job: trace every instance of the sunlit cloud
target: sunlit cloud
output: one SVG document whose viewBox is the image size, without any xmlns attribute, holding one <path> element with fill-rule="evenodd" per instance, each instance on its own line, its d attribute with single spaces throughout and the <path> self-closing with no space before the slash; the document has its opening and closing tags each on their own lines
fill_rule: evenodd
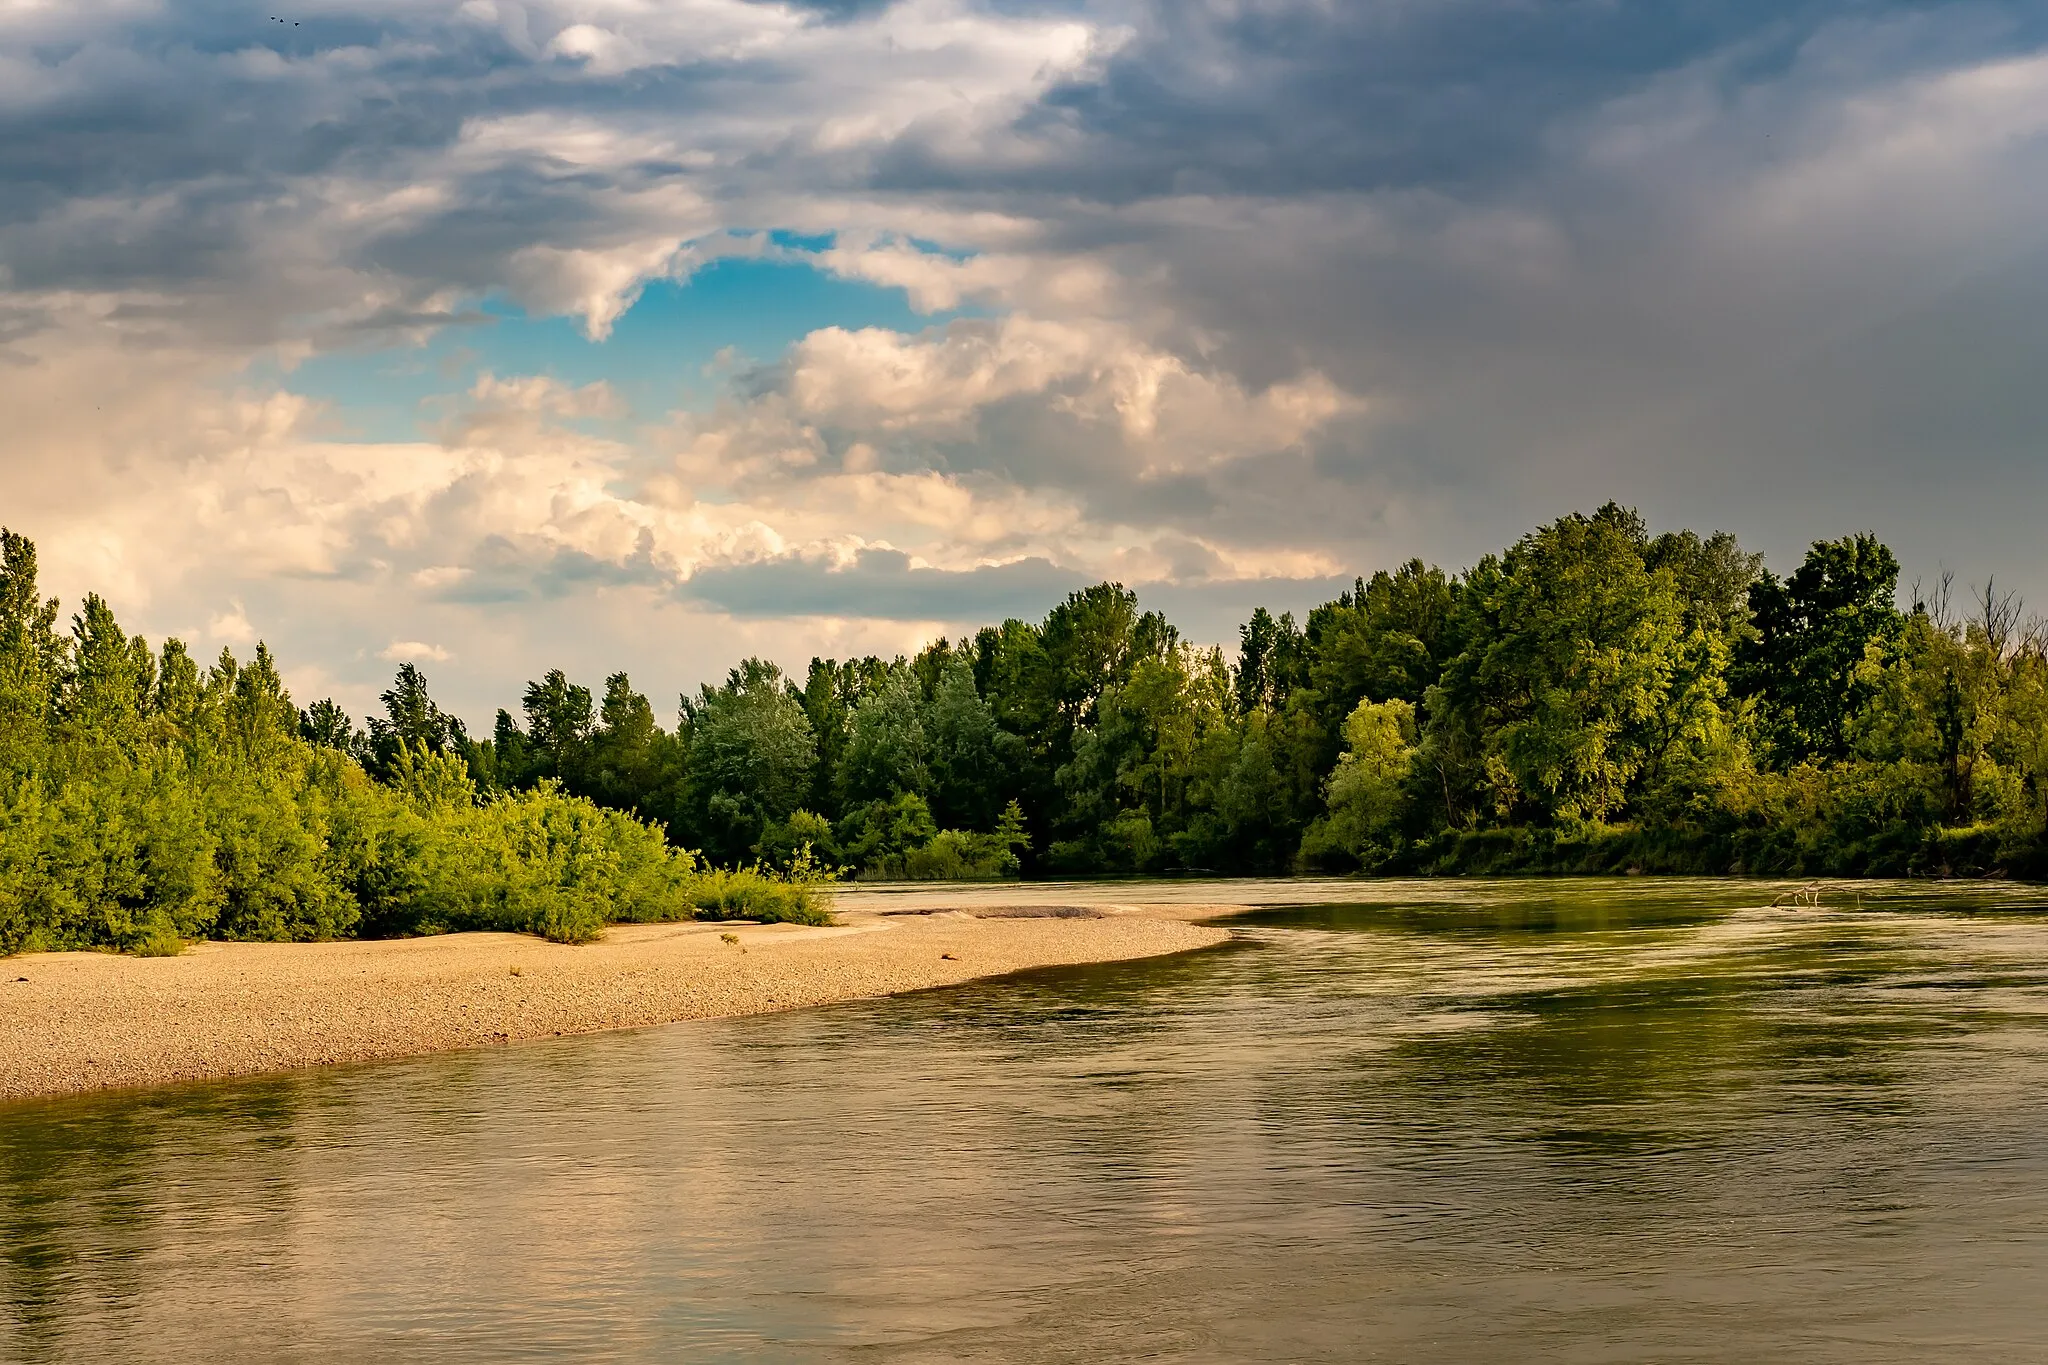
<svg viewBox="0 0 2048 1365">
<path fill-rule="evenodd" d="M 449 651 L 436 645 L 419 641 L 394 641 L 378 652 L 378 657 L 389 662 L 446 662 L 454 656 Z"/>
<path fill-rule="evenodd" d="M 2048 591 L 2032 528 L 2048 417 L 2031 362 L 2048 293 L 2048 28 L 2024 6 L 1727 8 L 1707 15 L 1464 5 L 876 3 L 314 4 L 288 33 L 237 10 L 173 1 L 0 7 L 0 507 L 40 542 L 54 588 L 108 592 L 131 625 L 239 648 L 277 639 L 298 687 L 336 688 L 364 706 L 400 650 L 476 712 L 555 662 L 593 678 L 629 658 L 677 691 L 749 650 L 900 649 L 1108 574 L 1143 584 L 1217 639 L 1263 581 L 1281 606 L 1411 553 L 1461 564 L 1554 513 L 1619 496 L 1668 521 L 1727 526 L 1780 558 L 1811 537 L 1874 525 L 1916 563 L 1945 560 Z M 738 258 L 890 293 L 922 319 L 790 324 L 767 352 L 681 365 L 668 385 L 566 374 L 537 336 L 546 320 L 659 373 L 659 343 L 630 338 L 650 290 Z M 452 334 L 475 336 L 476 357 L 437 356 L 425 397 L 365 436 L 374 377 L 342 392 L 309 376 L 334 356 L 422 357 Z"/>
</svg>

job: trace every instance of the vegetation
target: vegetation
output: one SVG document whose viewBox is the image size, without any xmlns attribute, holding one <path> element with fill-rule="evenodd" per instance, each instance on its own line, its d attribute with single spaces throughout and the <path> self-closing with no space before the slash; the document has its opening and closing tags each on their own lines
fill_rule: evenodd
<svg viewBox="0 0 2048 1365">
<path fill-rule="evenodd" d="M 196 938 L 299 940 L 489 928 L 528 931 L 570 943 L 595 938 L 607 921 L 687 919 L 697 915 L 823 921 L 816 881 L 714 871 L 669 843 L 661 827 L 571 792 L 544 776 L 513 790 L 479 784 L 462 728 L 434 708 L 416 671 L 404 670 L 367 736 L 357 734 L 331 702 L 296 710 L 265 647 L 245 664 L 228 653 L 203 670 L 175 639 L 155 651 L 123 632 L 103 600 L 89 596 L 65 636 L 57 630 L 58 603 L 38 596 L 34 545 L 0 532 L 0 953 L 39 947 L 111 947 L 160 955 Z"/>
<path fill-rule="evenodd" d="M 1870 535 L 1821 542 L 1782 580 L 1724 534 L 1652 533 L 1634 512 L 1613 505 L 1553 522 L 1455 576 L 1417 561 L 1374 575 L 1296 622 L 1259 609 L 1242 629 L 1235 658 L 1191 644 L 1116 583 L 1073 592 L 1037 623 L 1013 619 L 903 659 L 813 660 L 800 681 L 755 658 L 681 700 L 672 731 L 622 672 L 594 692 L 551 671 L 480 740 L 432 701 L 424 675 L 406 664 L 364 729 L 331 700 L 296 710 L 266 649 L 201 668 L 175 640 L 152 652 L 89 596 L 65 633 L 37 588 L 34 546 L 8 533 L 0 557 L 0 950 L 84 944 L 163 952 L 192 937 L 306 939 L 492 926 L 584 940 L 609 921 L 687 918 L 819 919 L 819 884 L 835 876 L 990 878 L 1036 873 L 1530 870 L 2039 875 L 2048 857 L 2048 648 L 1989 585 L 1959 612 L 1946 581 L 1900 608 L 1897 560 Z"/>
<path fill-rule="evenodd" d="M 1296 621 L 1260 609 L 1241 630 L 1235 657 L 1193 645 L 1116 583 L 1076 591 L 1037 622 L 1010 620 L 902 659 L 813 660 L 800 681 L 757 659 L 683 701 L 671 734 L 622 674 L 608 678 L 602 706 L 556 673 L 526 689 L 523 720 L 500 712 L 492 741 L 463 749 L 482 783 L 514 791 L 548 778 L 601 804 L 628 809 L 723 863 L 786 866 L 802 855 L 849 875 L 899 878 L 1192 871 L 1739 871 L 1820 874 L 2042 871 L 2048 808 L 2048 652 L 2019 624 L 2017 603 L 1986 588 L 1963 620 L 1946 585 L 1900 609 L 1897 560 L 1868 534 L 1819 544 L 1782 580 L 1725 534 L 1652 533 L 1635 513 L 1613 505 L 1550 523 L 1459 575 L 1414 562 L 1376 574 Z"/>
</svg>

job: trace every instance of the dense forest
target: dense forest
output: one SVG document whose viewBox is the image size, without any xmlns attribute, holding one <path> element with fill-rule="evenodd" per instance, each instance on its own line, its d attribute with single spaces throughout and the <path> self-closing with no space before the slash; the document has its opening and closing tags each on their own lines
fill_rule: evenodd
<svg viewBox="0 0 2048 1365">
<path fill-rule="evenodd" d="M 1365 580 L 1297 621 L 1260 610 L 1241 629 L 1235 657 L 1192 645 L 1115 583 L 1074 592 L 1038 622 L 1011 620 L 898 659 L 813 660 L 800 680 L 756 659 L 683 701 L 671 732 L 621 673 L 607 679 L 601 697 L 555 672 L 526 686 L 519 717 L 501 710 L 490 738 L 472 741 L 435 709 L 409 668 L 365 737 L 328 732 L 322 742 L 357 745 L 373 770 L 406 741 L 463 755 L 483 788 L 521 791 L 542 779 L 664 825 L 674 839 L 724 862 L 787 860 L 805 848 L 832 866 L 884 876 L 1174 872 L 1624 870 L 1882 874 L 2039 870 L 2048 804 L 2048 653 L 1989 584 L 1964 607 L 1945 581 L 1901 609 L 1896 558 L 1870 534 L 1815 544 L 1799 568 L 1779 579 L 1727 534 L 1651 533 L 1635 512 L 1612 505 L 1548 524 L 1457 576 L 1415 561 Z"/>
<path fill-rule="evenodd" d="M 1259 609 L 1241 629 L 1235 656 L 1194 645 L 1117 583 L 1076 590 L 1037 623 L 1013 619 L 896 659 L 813 659 L 801 679 L 757 658 L 681 699 L 672 729 L 622 672 L 595 691 L 550 671 L 481 737 L 436 704 L 419 669 L 405 664 L 364 728 L 331 700 L 295 710 L 266 651 L 200 668 L 175 640 L 153 653 L 90 596 L 65 635 L 36 588 L 33 545 L 8 535 L 0 587 L 0 779 L 5 781 L 0 880 L 0 941 L 124 942 L 145 931 L 290 936 L 681 914 L 715 866 L 916 879 L 1155 872 L 1725 871 L 1812 874 L 2039 873 L 2048 841 L 2048 650 L 1991 584 L 1958 605 L 1946 580 L 1901 608 L 1896 558 L 1871 534 L 1815 543 L 1799 568 L 1780 579 L 1726 534 L 1651 533 L 1637 513 L 1612 505 L 1552 522 L 1458 575 L 1415 562 L 1375 574 L 1297 621 Z"/>
</svg>

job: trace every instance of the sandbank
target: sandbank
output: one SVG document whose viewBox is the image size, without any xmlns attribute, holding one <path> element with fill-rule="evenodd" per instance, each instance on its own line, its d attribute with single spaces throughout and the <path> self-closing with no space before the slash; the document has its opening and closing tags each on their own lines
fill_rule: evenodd
<svg viewBox="0 0 2048 1365">
<path fill-rule="evenodd" d="M 1210 903 L 1114 904 L 1052 886 L 845 892 L 833 927 L 701 924 L 615 926 L 593 945 L 564 946 L 513 933 L 468 933 L 413 939 L 305 944 L 205 943 L 173 958 L 138 958 L 99 953 L 44 953 L 0 959 L 0 1100 L 226 1077 L 510 1043 L 519 1040 L 759 1013 L 942 986 L 1037 967 L 1134 959 L 1198 949 L 1226 939 L 1226 930 L 1196 922 L 1245 907 Z"/>
</svg>

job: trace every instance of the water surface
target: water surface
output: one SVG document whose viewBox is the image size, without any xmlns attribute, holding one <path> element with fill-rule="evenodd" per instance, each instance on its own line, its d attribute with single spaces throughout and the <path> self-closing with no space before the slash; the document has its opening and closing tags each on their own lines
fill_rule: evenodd
<svg viewBox="0 0 2048 1365">
<path fill-rule="evenodd" d="M 2042 1360 L 2048 1346 L 2048 895 L 2000 886 L 1864 885 L 1815 910 L 1771 909 L 1755 882 L 1329 883 L 1297 890 L 1352 902 L 1265 910 L 1237 923 L 1230 947 L 1158 962 L 1053 971 L 885 1001 L 227 1083 L 0 1108 L 0 1357 L 20 1361 L 973 1360 L 1825 1361 Z"/>
</svg>

